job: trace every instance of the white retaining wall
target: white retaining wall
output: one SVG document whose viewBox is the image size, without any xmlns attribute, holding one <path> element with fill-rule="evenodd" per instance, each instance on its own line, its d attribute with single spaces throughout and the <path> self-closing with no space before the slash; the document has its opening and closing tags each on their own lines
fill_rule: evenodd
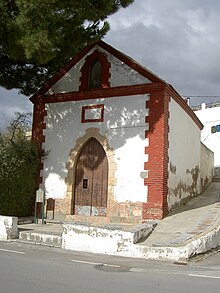
<svg viewBox="0 0 220 293">
<path fill-rule="evenodd" d="M 18 238 L 18 227 L 17 225 L 18 219 L 17 217 L 5 216 L 0 216 L 0 240 L 9 240 L 14 238 Z"/>
<path fill-rule="evenodd" d="M 202 143 L 201 144 L 201 153 L 200 172 L 200 178 L 201 184 L 200 188 L 201 188 L 200 192 L 201 192 L 211 183 L 214 173 L 214 153 Z"/>
</svg>

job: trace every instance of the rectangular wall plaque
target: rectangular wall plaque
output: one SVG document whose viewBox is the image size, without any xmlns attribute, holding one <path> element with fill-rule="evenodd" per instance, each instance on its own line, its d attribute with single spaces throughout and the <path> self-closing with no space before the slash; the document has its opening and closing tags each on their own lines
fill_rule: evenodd
<svg viewBox="0 0 220 293">
<path fill-rule="evenodd" d="M 100 105 L 95 105 L 83 106 L 82 109 L 81 121 L 82 123 L 95 122 L 103 122 L 104 120 L 104 104 L 98 104 Z"/>
</svg>

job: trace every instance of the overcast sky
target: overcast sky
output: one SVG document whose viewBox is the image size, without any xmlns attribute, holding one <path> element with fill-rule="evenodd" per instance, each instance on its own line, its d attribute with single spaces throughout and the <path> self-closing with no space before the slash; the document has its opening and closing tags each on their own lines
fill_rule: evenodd
<svg viewBox="0 0 220 293">
<path fill-rule="evenodd" d="M 112 46 L 130 56 L 171 84 L 181 95 L 190 96 L 208 96 L 205 98 L 192 97 L 190 100 L 191 105 L 196 105 L 203 101 L 209 102 L 220 101 L 220 35 L 219 31 L 220 23 L 220 0 L 135 0 L 134 4 L 125 9 L 121 9 L 118 13 L 109 18 L 111 29 L 104 40 Z M 13 112 L 18 111 L 28 111 L 33 108 L 27 97 L 17 94 L 17 91 L 6 91 L 0 87 L 0 130 L 6 125 Z"/>
</svg>

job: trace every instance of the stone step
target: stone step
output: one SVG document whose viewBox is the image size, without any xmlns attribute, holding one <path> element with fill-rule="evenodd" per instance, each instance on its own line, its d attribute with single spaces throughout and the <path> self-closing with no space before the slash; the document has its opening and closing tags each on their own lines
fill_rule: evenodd
<svg viewBox="0 0 220 293">
<path fill-rule="evenodd" d="M 40 223 L 36 224 L 32 223 L 32 224 L 19 225 L 18 227 L 19 237 L 18 241 L 23 242 L 54 247 L 62 247 L 62 235 L 63 229 L 62 224 L 44 224 Z"/>
<path fill-rule="evenodd" d="M 26 231 L 19 231 L 19 237 L 18 241 L 29 243 L 53 247 L 61 248 L 62 244 L 62 234 L 60 233 L 56 233 L 54 232 L 53 234 L 49 233 L 36 232 Z"/>
</svg>

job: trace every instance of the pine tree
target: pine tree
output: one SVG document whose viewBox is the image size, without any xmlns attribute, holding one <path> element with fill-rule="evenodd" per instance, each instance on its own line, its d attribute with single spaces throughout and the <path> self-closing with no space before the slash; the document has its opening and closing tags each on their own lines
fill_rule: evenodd
<svg viewBox="0 0 220 293">
<path fill-rule="evenodd" d="M 46 80 L 50 77 L 74 55 L 79 50 L 85 45 L 103 37 L 109 29 L 109 25 L 106 20 L 108 16 L 114 13 L 122 7 L 126 7 L 135 0 L 34 0 L 0 0 L 0 85 L 8 89 L 16 88 L 20 89 L 22 94 L 29 95 L 35 92 L 42 84 Z"/>
</svg>

